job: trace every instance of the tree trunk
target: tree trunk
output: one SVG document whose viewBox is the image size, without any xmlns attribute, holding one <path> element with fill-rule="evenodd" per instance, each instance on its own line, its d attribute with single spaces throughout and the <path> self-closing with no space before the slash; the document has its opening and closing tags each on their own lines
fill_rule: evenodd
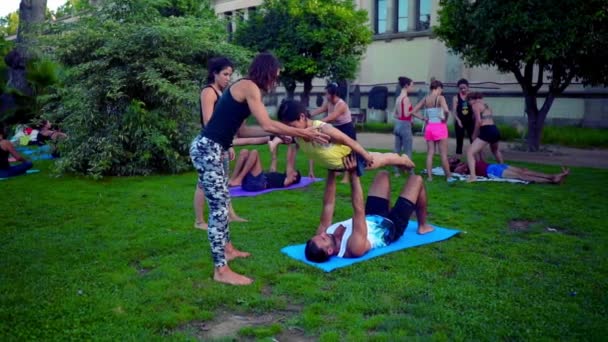
<svg viewBox="0 0 608 342">
<path fill-rule="evenodd" d="M 293 99 L 295 94 L 296 82 L 289 80 L 283 80 L 282 82 L 284 86 L 286 91 L 286 95 L 287 99 Z"/>
<path fill-rule="evenodd" d="M 526 105 L 526 111 L 528 119 L 528 134 L 527 138 L 528 150 L 531 152 L 538 152 L 540 149 L 540 145 L 542 138 L 542 133 L 545 121 L 555 97 L 553 94 L 549 93 L 540 111 L 536 103 L 537 99 L 536 95 L 525 95 Z"/>
<path fill-rule="evenodd" d="M 304 105 L 304 106 L 308 107 L 309 105 L 310 94 L 312 90 L 312 78 L 308 79 L 307 78 L 304 82 L 304 86 L 303 93 L 301 97 L 301 101 Z"/>
<path fill-rule="evenodd" d="M 8 86 L 14 88 L 27 95 L 32 95 L 32 91 L 27 82 L 25 68 L 28 61 L 31 57 L 30 49 L 32 44 L 32 36 L 36 31 L 36 25 L 42 23 L 45 19 L 47 0 L 21 0 L 19 11 L 19 26 L 17 36 L 17 43 L 15 47 L 5 59 L 6 62 L 9 67 L 9 75 Z"/>
</svg>

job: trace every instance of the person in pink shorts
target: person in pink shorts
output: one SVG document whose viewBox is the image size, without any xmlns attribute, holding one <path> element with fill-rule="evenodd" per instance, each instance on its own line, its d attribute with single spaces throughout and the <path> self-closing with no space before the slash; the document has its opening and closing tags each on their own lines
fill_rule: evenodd
<svg viewBox="0 0 608 342">
<path fill-rule="evenodd" d="M 433 80 L 430 85 L 430 94 L 420 101 L 413 109 L 414 116 L 426 122 L 424 136 L 427 143 L 427 154 L 426 165 L 428 180 L 432 181 L 432 173 L 433 159 L 435 152 L 435 144 L 438 143 L 442 167 L 445 173 L 447 182 L 452 180 L 448 159 L 448 133 L 447 120 L 450 112 L 445 99 L 442 94 L 443 88 L 443 84 L 437 80 Z M 423 108 L 423 117 L 417 113 Z M 460 120 L 456 117 L 457 124 L 461 125 Z"/>
</svg>

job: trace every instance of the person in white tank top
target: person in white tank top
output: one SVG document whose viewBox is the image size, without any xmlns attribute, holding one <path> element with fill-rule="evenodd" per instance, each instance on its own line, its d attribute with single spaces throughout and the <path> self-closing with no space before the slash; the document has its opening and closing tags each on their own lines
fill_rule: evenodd
<svg viewBox="0 0 608 342">
<path fill-rule="evenodd" d="M 371 187 L 365 205 L 363 199 L 363 192 L 359 178 L 355 172 L 349 170 L 351 177 L 351 195 L 353 210 L 353 217 L 348 220 L 331 224 L 335 201 L 335 192 L 333 199 L 327 202 L 332 204 L 324 206 L 321 222 L 316 234 L 306 243 L 305 256 L 310 261 L 319 263 L 327 261 L 330 257 L 355 258 L 362 256 L 372 249 L 386 246 L 401 238 L 408 224 L 411 215 L 415 210 L 418 221 L 418 234 L 426 234 L 432 232 L 434 228 L 426 223 L 427 211 L 427 195 L 422 177 L 417 175 L 410 175 L 393 207 L 389 210 L 391 189 L 388 172 L 384 171 L 378 172 Z M 351 157 L 345 162 L 348 168 L 352 169 L 356 167 L 356 161 Z"/>
</svg>

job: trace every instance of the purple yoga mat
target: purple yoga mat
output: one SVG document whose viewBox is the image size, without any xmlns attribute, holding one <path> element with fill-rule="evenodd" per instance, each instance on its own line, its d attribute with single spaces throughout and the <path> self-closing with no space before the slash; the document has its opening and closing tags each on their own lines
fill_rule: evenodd
<svg viewBox="0 0 608 342">
<path fill-rule="evenodd" d="M 324 180 L 321 178 L 317 178 L 315 179 L 307 177 L 302 177 L 300 183 L 292 185 L 288 187 L 282 188 L 273 188 L 255 192 L 251 192 L 243 190 L 240 186 L 238 187 L 230 187 L 230 193 L 231 197 L 251 197 L 263 194 L 270 192 L 284 190 L 289 190 L 306 187 L 315 182 L 318 182 Z"/>
</svg>

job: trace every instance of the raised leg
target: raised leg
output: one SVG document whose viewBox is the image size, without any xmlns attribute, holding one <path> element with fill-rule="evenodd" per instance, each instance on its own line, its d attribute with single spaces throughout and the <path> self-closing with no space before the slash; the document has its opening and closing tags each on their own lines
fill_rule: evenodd
<svg viewBox="0 0 608 342">
<path fill-rule="evenodd" d="M 496 159 L 499 164 L 503 164 L 504 162 L 504 160 L 501 152 L 499 148 L 499 143 L 497 142 L 490 145 L 491 149 L 491 150 Z"/>
<path fill-rule="evenodd" d="M 248 173 L 252 173 L 255 176 L 259 175 L 263 171 L 259 157 L 259 154 L 257 150 L 253 150 L 249 152 L 244 164 L 237 174 L 235 173 L 237 172 L 236 168 L 232 178 L 229 183 L 229 186 L 240 186 L 244 178 Z"/>
<path fill-rule="evenodd" d="M 476 155 L 488 144 L 480 139 L 476 139 L 471 145 L 467 151 L 467 160 L 470 174 L 467 182 L 472 182 L 476 181 L 477 177 L 475 173 Z"/>
<path fill-rule="evenodd" d="M 275 138 L 269 141 L 268 142 L 269 149 L 271 153 L 271 164 L 269 170 L 269 171 L 274 172 L 276 172 L 277 168 L 277 159 L 278 145 L 282 143 L 281 139 L 277 137 L 275 137 Z"/>
<path fill-rule="evenodd" d="M 410 201 L 416 205 L 416 213 L 418 224 L 418 234 L 427 234 L 435 229 L 431 226 L 426 223 L 427 214 L 427 196 L 426 191 L 422 177 L 418 175 L 411 175 L 400 193 L 400 196 Z"/>
<path fill-rule="evenodd" d="M 244 149 L 239 152 L 239 155 L 236 160 L 234 169 L 233 170 L 231 178 L 230 176 L 229 185 L 233 182 L 233 181 L 241 172 L 249 156 L 249 151 L 245 149 Z"/>
<path fill-rule="evenodd" d="M 395 166 L 404 169 L 410 169 L 416 166 L 407 155 L 399 155 L 395 153 L 389 153 L 369 152 L 373 157 L 374 161 L 372 166 L 365 169 L 375 169 L 380 168 L 386 166 Z"/>
<path fill-rule="evenodd" d="M 389 173 L 386 171 L 379 171 L 376 175 L 372 184 L 368 192 L 368 196 L 380 197 L 385 199 L 390 200 L 390 194 L 391 194 Z"/>
</svg>

